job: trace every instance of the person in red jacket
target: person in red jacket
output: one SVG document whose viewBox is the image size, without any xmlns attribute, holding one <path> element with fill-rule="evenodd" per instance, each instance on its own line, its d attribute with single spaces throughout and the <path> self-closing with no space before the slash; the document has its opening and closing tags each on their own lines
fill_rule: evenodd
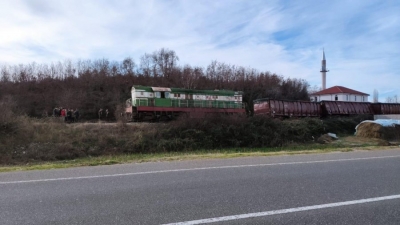
<svg viewBox="0 0 400 225">
<path fill-rule="evenodd" d="M 67 120 L 66 115 L 66 110 L 67 109 L 63 108 L 61 110 L 61 117 L 64 117 L 65 122 Z"/>
</svg>

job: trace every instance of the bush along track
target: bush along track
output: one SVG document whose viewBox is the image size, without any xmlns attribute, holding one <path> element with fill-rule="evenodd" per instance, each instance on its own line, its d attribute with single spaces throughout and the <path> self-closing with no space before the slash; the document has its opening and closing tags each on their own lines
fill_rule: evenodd
<svg viewBox="0 0 400 225">
<path fill-rule="evenodd" d="M 312 144 L 323 133 L 332 132 L 341 135 L 353 134 L 355 126 L 364 119 L 359 117 L 351 118 L 335 118 L 324 120 L 311 118 L 282 120 L 258 116 L 254 117 L 213 117 L 205 119 L 197 119 L 183 118 L 167 123 L 157 123 L 147 124 L 143 123 L 131 124 L 120 122 L 112 124 L 94 123 L 86 123 L 66 124 L 54 118 L 50 118 L 39 120 L 9 113 L 7 118 L 0 119 L 0 165 L 7 165 L 36 162 L 43 162 L 75 159 L 79 158 L 103 156 L 116 156 L 126 154 L 141 154 L 186 153 L 199 150 L 206 151 L 225 149 L 247 149 L 246 151 L 264 148 L 268 151 L 275 151 L 289 146 L 293 147 Z"/>
</svg>

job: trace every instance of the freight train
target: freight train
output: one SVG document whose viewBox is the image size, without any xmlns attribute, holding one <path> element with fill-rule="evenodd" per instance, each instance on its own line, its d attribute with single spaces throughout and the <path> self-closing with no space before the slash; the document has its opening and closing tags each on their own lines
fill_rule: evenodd
<svg viewBox="0 0 400 225">
<path fill-rule="evenodd" d="M 359 102 L 330 101 L 313 102 L 305 101 L 274 100 L 272 99 L 258 99 L 254 101 L 254 115 L 266 115 L 272 117 L 316 117 L 339 116 L 366 115 L 398 114 L 400 114 L 400 103 L 381 103 Z"/>
<path fill-rule="evenodd" d="M 131 89 L 131 98 L 126 101 L 126 106 L 125 113 L 129 121 L 157 121 L 165 119 L 169 120 L 183 115 L 192 118 L 203 118 L 210 114 L 245 114 L 245 103 L 242 102 L 242 92 L 227 90 L 195 90 L 179 88 L 156 87 L 144 86 L 133 86 Z M 381 103 L 359 102 L 329 101 L 314 102 L 306 101 L 298 101 L 267 99 L 258 99 L 254 101 L 254 115 L 266 115 L 272 117 L 319 117 L 336 116 L 369 115 L 400 114 L 400 103 Z"/>
<path fill-rule="evenodd" d="M 209 114 L 245 114 L 244 104 L 242 102 L 242 92 L 227 90 L 196 90 L 176 88 L 141 86 L 133 86 L 131 89 L 131 98 L 126 101 L 126 107 L 125 112 L 129 121 L 143 121 L 147 120 L 151 121 L 168 120 L 183 115 L 192 118 L 202 118 Z"/>
</svg>

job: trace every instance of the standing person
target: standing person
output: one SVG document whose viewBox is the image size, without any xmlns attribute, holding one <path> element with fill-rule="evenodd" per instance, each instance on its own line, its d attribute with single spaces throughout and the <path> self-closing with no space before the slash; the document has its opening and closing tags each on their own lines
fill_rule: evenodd
<svg viewBox="0 0 400 225">
<path fill-rule="evenodd" d="M 77 108 L 74 112 L 75 120 L 75 122 L 78 122 L 80 114 L 79 115 L 79 111 Z"/>
<path fill-rule="evenodd" d="M 106 107 L 105 114 L 106 119 L 108 119 L 108 116 L 109 112 L 107 108 Z"/>
<path fill-rule="evenodd" d="M 66 122 L 67 120 L 66 113 L 66 109 L 61 107 L 61 108 L 60 112 L 61 110 L 60 116 L 63 117 L 64 117 L 64 121 Z"/>
<path fill-rule="evenodd" d="M 66 122 L 71 122 L 72 120 L 72 110 L 70 109 L 68 109 L 67 112 Z"/>
<path fill-rule="evenodd" d="M 101 107 L 99 111 L 98 110 L 99 121 L 101 118 L 103 113 L 103 109 Z"/>
<path fill-rule="evenodd" d="M 53 110 L 53 117 L 58 117 L 59 115 L 59 108 L 55 107 Z"/>
</svg>

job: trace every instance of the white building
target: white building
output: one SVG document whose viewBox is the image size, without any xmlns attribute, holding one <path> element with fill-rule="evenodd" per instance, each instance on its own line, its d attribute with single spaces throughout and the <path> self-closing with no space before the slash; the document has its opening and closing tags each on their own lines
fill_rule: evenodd
<svg viewBox="0 0 400 225">
<path fill-rule="evenodd" d="M 315 101 L 317 102 L 325 100 L 332 101 L 340 101 L 361 102 L 368 102 L 368 98 L 369 94 L 364 93 L 344 87 L 340 86 L 336 86 L 311 94 L 310 95 L 310 99 L 311 101 Z"/>
</svg>

